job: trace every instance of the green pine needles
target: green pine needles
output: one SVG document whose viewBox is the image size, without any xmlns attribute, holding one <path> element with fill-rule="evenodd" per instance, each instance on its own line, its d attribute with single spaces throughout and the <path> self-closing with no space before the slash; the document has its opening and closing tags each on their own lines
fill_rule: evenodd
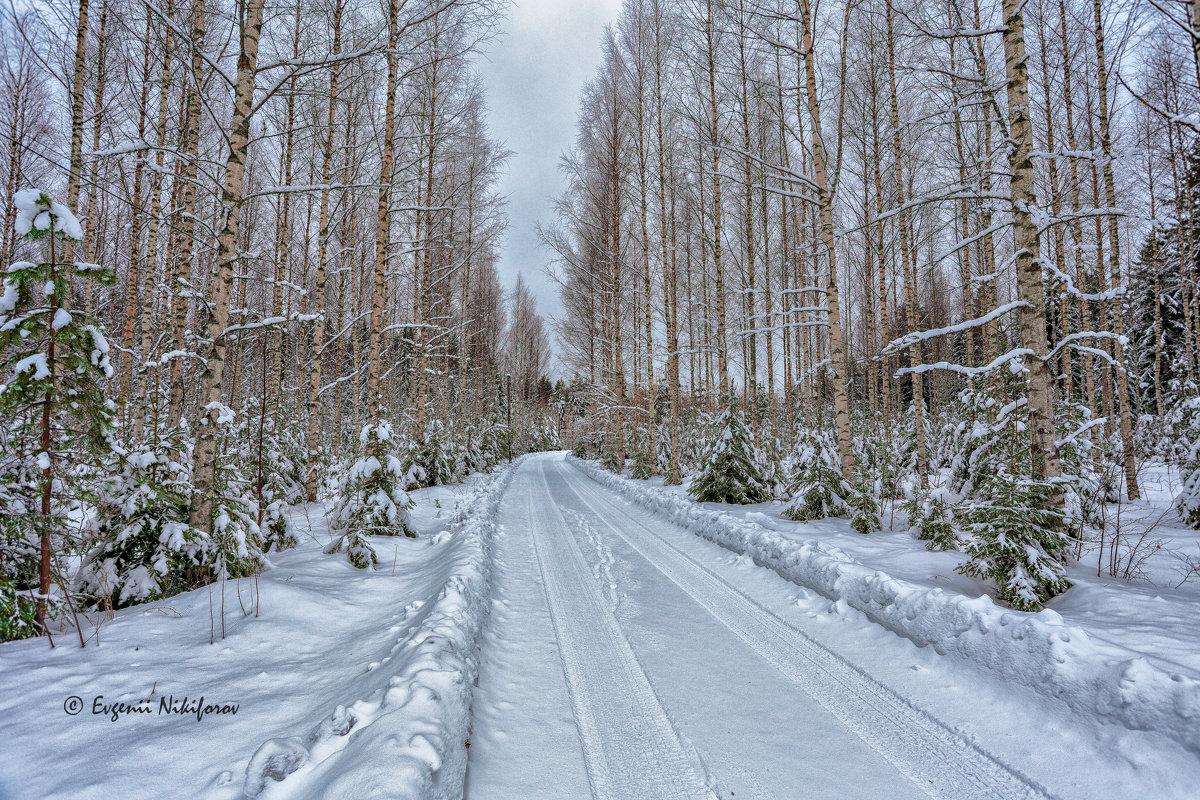
<svg viewBox="0 0 1200 800">
<path fill-rule="evenodd" d="M 405 470 L 399 459 L 385 451 L 392 445 L 394 435 L 390 423 L 381 421 L 364 427 L 360 435 L 360 442 L 364 449 L 364 456 L 353 464 L 346 475 L 342 492 L 330 517 L 332 530 L 340 533 L 326 549 L 328 553 L 346 551 L 351 564 L 359 569 L 374 568 L 379 561 L 367 537 L 375 535 L 398 535 L 416 537 L 408 523 L 408 512 L 414 505 L 406 490 Z"/>
<path fill-rule="evenodd" d="M 765 502 L 770 498 L 759 468 L 759 460 L 754 442 L 739 413 L 728 408 L 716 422 L 714 429 L 721 430 L 688 490 L 691 496 L 701 502 L 718 502 L 738 504 L 753 504 Z"/>
<path fill-rule="evenodd" d="M 0 572 L 0 626 L 18 633 L 28 623 L 30 632 L 43 632 L 52 604 L 64 598 L 51 596 L 52 582 L 65 591 L 55 556 L 77 535 L 78 523 L 71 518 L 87 503 L 88 477 L 111 451 L 115 405 L 105 397 L 101 383 L 112 375 L 108 343 L 98 324 L 81 310 L 66 310 L 74 281 L 112 283 L 112 274 L 92 264 L 70 262 L 72 244 L 82 239 L 82 227 L 69 209 L 37 189 L 15 192 L 16 234 L 45 246 L 43 261 L 19 261 L 6 268 L 0 298 L 0 423 L 3 446 L 0 450 L 0 510 L 4 539 L 13 541 L 19 563 L 7 564 Z"/>
<path fill-rule="evenodd" d="M 803 430 L 793 458 L 793 470 L 788 490 L 791 498 L 783 513 L 786 518 L 798 521 L 810 521 L 834 517 L 848 518 L 852 529 L 864 535 L 880 530 L 879 510 L 877 501 L 868 486 L 852 486 L 842 476 L 836 447 L 830 437 L 820 432 Z"/>
<path fill-rule="evenodd" d="M 1045 503 L 1050 486 L 1002 472 L 985 482 L 983 497 L 965 506 L 958 516 L 967 540 L 965 550 L 968 560 L 957 568 L 960 573 L 995 582 L 1000 598 L 1016 609 L 1024 611 L 1039 611 L 1048 599 L 1067 590 L 1072 585 L 1065 574 L 1063 562 L 1069 540 L 1063 532 L 1063 513 Z"/>
</svg>

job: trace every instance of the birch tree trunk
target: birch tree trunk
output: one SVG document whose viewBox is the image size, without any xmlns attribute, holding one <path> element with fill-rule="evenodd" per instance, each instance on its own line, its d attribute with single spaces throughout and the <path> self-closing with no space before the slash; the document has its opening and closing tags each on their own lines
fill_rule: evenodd
<svg viewBox="0 0 1200 800">
<path fill-rule="evenodd" d="M 315 289 L 312 311 L 316 318 L 313 323 L 310 355 L 308 401 L 308 427 L 306 441 L 307 454 L 305 491 L 308 502 L 316 501 L 317 483 L 317 459 L 319 454 L 320 384 L 322 371 L 325 324 L 325 301 L 328 247 L 331 227 L 330 200 L 339 82 L 340 67 L 335 65 L 330 71 L 326 128 L 322 154 L 320 208 L 319 213 Z M 344 0 L 335 0 L 332 50 L 334 58 L 340 55 L 341 29 Z"/>
<path fill-rule="evenodd" d="M 369 421 L 376 423 L 382 420 L 384 399 L 381 382 L 381 348 L 388 248 L 390 229 L 390 202 L 394 152 L 395 106 L 398 60 L 397 48 L 399 36 L 399 0 L 390 0 L 388 10 L 388 38 L 386 95 L 384 129 L 377 201 L 377 222 L 373 276 L 373 286 L 367 360 L 367 412 Z"/>
<path fill-rule="evenodd" d="M 706 34 L 710 122 L 709 143 L 711 149 L 713 205 L 713 247 L 716 318 L 716 344 L 719 380 L 720 406 L 728 406 L 732 401 L 731 387 L 729 382 L 726 330 L 725 278 L 722 262 L 722 221 L 718 109 L 716 91 L 716 58 L 713 19 L 713 0 L 706 0 L 705 30 Z"/>
<path fill-rule="evenodd" d="M 211 533 L 217 459 L 217 405 L 220 401 L 226 348 L 225 329 L 228 323 L 234 266 L 239 262 L 238 241 L 239 222 L 244 198 L 243 182 L 250 136 L 250 124 L 255 90 L 258 50 L 265 0 L 247 0 L 235 84 L 228 153 L 221 203 L 225 218 L 218 240 L 217 258 L 213 266 L 208 301 L 209 313 L 205 327 L 205 336 L 213 344 L 201 378 L 200 401 L 203 415 L 198 431 L 194 461 L 190 523 L 193 528 Z"/>
<path fill-rule="evenodd" d="M 138 360 L 135 354 L 134 343 L 142 258 L 140 249 L 144 211 L 142 205 L 142 182 L 145 154 L 140 151 L 136 156 L 133 181 L 130 215 L 130 243 L 126 293 L 125 316 L 122 334 L 122 365 L 119 394 L 122 401 L 122 421 L 128 424 L 130 411 L 136 416 L 141 416 L 133 399 L 133 383 Z M 147 110 L 150 82 L 152 18 L 148 13 L 145 28 L 140 100 L 138 107 L 138 139 L 145 140 Z"/>
<path fill-rule="evenodd" d="M 850 483 L 855 481 L 856 466 L 852 445 L 848 387 L 844 374 L 844 346 L 840 312 L 837 255 L 830 190 L 826 166 L 826 153 L 823 141 L 819 99 L 817 92 L 811 9 L 809 0 L 800 0 L 806 94 L 812 130 L 813 173 L 817 187 L 821 243 L 827 260 L 828 272 L 826 289 L 827 317 L 829 341 L 829 372 L 834 398 L 839 454 L 843 479 Z"/>
<path fill-rule="evenodd" d="M 70 99 L 71 120 L 70 148 L 66 206 L 74 211 L 78 211 L 82 171 L 82 152 L 83 132 L 85 65 L 87 51 L 89 0 L 79 0 L 76 30 L 76 39 Z M 85 236 L 90 235 L 90 231 L 85 231 Z"/>
<path fill-rule="evenodd" d="M 172 32 L 170 26 L 163 25 L 163 58 L 160 72 L 156 132 L 155 167 L 151 172 L 149 213 L 146 250 L 145 286 L 142 291 L 140 314 L 141 329 L 139 355 L 142 364 L 139 369 L 144 375 L 140 388 L 141 407 L 134 417 L 134 441 L 142 441 L 144 420 L 153 402 L 158 385 L 157 374 L 152 378 L 145 374 L 152 353 L 153 343 L 154 280 L 158 263 L 161 222 L 162 182 L 167 125 L 167 109 L 169 102 L 170 76 L 172 61 Z M 172 0 L 165 11 L 168 18 L 172 16 L 174 8 Z"/>
<path fill-rule="evenodd" d="M 895 53 L 893 23 L 893 3 L 887 0 L 885 5 L 891 121 L 892 127 L 893 167 L 896 186 L 897 220 L 909 328 L 919 329 L 918 278 L 909 239 L 909 216 L 905 205 L 906 201 L 898 98 L 895 71 Z M 915 434 L 917 449 L 917 469 L 922 489 L 928 487 L 928 461 L 925 432 L 924 378 L 922 372 L 914 371 L 910 373 L 912 383 L 913 407 L 915 414 Z M 916 367 L 923 362 L 919 340 L 908 348 L 910 367 Z"/>
<path fill-rule="evenodd" d="M 1095 43 L 1099 97 L 1098 108 L 1099 130 L 1103 157 L 1102 171 L 1106 204 L 1110 212 L 1108 220 L 1109 260 L 1112 288 L 1116 290 L 1123 285 L 1121 274 L 1121 251 L 1112 160 L 1112 148 L 1109 118 L 1105 40 L 1100 0 L 1093 0 L 1093 19 L 1095 27 Z M 1116 405 L 1119 416 L 1119 426 L 1122 443 L 1123 461 L 1127 494 L 1130 500 L 1139 499 L 1133 437 L 1128 376 L 1126 365 L 1124 338 L 1124 320 L 1122 296 L 1118 294 L 1113 304 L 1111 326 L 1116 338 L 1113 349 L 1116 362 Z"/>
<path fill-rule="evenodd" d="M 201 79 L 205 65 L 203 56 L 206 28 L 206 13 L 205 0 L 193 0 L 192 50 L 191 65 L 184 113 L 185 121 L 178 185 L 182 195 L 177 218 L 177 240 L 167 281 L 171 298 L 171 341 L 176 351 L 170 362 L 168 380 L 170 395 L 168 410 L 168 428 L 173 429 L 178 426 L 183 410 L 183 353 L 186 349 L 185 336 L 188 302 L 180 293 L 181 284 L 190 276 L 195 229 L 199 136 L 201 110 L 200 94 L 202 90 Z"/>
<path fill-rule="evenodd" d="M 1004 25 L 1003 40 L 1007 85 L 1009 134 L 1011 142 L 1009 153 L 1009 186 L 1011 198 L 1018 299 L 1025 304 L 1018 313 L 1022 345 L 1032 353 L 1024 361 L 1027 372 L 1029 429 L 1031 438 L 1032 474 L 1035 479 L 1052 481 L 1061 476 L 1053 414 L 1050 366 L 1047 362 L 1047 341 L 1045 325 L 1045 297 L 1040 257 L 1038 228 L 1033 216 L 1035 208 L 1032 156 L 1032 132 L 1029 110 L 1027 60 L 1024 35 L 1023 0 L 1003 0 Z M 1062 490 L 1056 488 L 1050 500 L 1054 506 L 1062 503 Z"/>
</svg>

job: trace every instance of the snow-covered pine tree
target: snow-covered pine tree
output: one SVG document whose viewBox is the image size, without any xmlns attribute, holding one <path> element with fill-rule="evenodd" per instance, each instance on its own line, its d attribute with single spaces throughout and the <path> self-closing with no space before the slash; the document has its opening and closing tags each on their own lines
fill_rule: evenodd
<svg viewBox="0 0 1200 800">
<path fill-rule="evenodd" d="M 944 486 L 934 486 L 927 490 L 915 492 L 905 503 L 903 507 L 908 516 L 910 530 L 915 538 L 926 541 L 928 550 L 953 550 L 958 548 L 958 535 L 955 525 L 955 510 L 959 501 L 958 496 Z"/>
<path fill-rule="evenodd" d="M 666 483 L 670 484 L 672 448 L 671 425 L 669 420 L 664 419 L 655 426 L 656 445 L 656 473 L 663 476 Z"/>
<path fill-rule="evenodd" d="M 838 452 L 830 437 L 820 432 L 806 430 L 801 433 L 792 461 L 793 472 L 789 488 L 791 498 L 783 513 L 787 518 L 797 521 L 809 521 L 833 517 L 849 518 L 854 529 L 863 533 L 868 533 L 879 529 L 878 509 L 872 494 L 849 484 L 842 477 Z"/>
<path fill-rule="evenodd" d="M 1017 610 L 1032 611 L 1040 610 L 1048 599 L 1071 587 L 1062 563 L 1069 540 L 1062 532 L 1063 521 L 1061 512 L 1045 502 L 1045 496 L 1052 490 L 1048 484 L 1035 482 L 1024 476 L 1000 473 L 985 480 L 982 496 L 965 505 L 958 517 L 967 540 L 965 550 L 968 560 L 957 569 L 964 574 L 992 581 L 997 585 L 999 597 Z"/>
<path fill-rule="evenodd" d="M 1112 458 L 1112 451 L 1107 448 L 1097 448 L 1092 441 L 1094 431 L 1103 427 L 1105 420 L 1092 418 L 1090 409 L 1086 405 L 1062 402 L 1055 404 L 1057 428 L 1064 433 L 1059 440 L 1058 447 L 1063 476 L 1064 522 L 1080 543 L 1083 539 L 1088 525 L 1104 525 L 1105 508 L 1108 498 L 1118 493 L 1122 464 Z"/>
<path fill-rule="evenodd" d="M 719 432 L 688 491 L 691 496 L 701 502 L 719 502 L 739 504 L 751 504 L 764 502 L 770 499 L 759 468 L 759 457 L 752 436 L 737 411 L 732 408 L 725 410 L 712 429 Z"/>
<path fill-rule="evenodd" d="M 636 479 L 646 479 L 655 474 L 656 463 L 651 463 L 650 459 L 651 453 L 655 452 L 655 458 L 657 462 L 657 447 L 651 449 L 650 445 L 651 437 L 655 436 L 655 432 L 652 426 L 638 425 L 634 430 L 629 442 L 629 454 L 633 461 L 630 476 Z"/>
<path fill-rule="evenodd" d="M 331 529 L 338 534 L 326 550 L 329 554 L 345 550 L 352 565 L 359 568 L 375 567 L 378 557 L 366 537 L 373 535 L 398 535 L 415 536 L 408 524 L 408 512 L 414 504 L 406 491 L 405 469 L 400 460 L 386 451 L 393 444 L 394 434 L 390 423 L 383 421 L 364 426 L 360 436 L 363 455 L 348 470 L 341 494 L 330 516 Z"/>
<path fill-rule="evenodd" d="M 532 423 L 530 439 L 528 447 L 528 452 L 546 452 L 561 449 L 561 442 L 554 419 L 548 414 L 544 412 L 538 412 Z"/>
<path fill-rule="evenodd" d="M 195 586 L 226 578 L 246 577 L 257 573 L 262 566 L 263 538 L 257 520 L 257 506 L 251 478 L 244 473 L 242 460 L 238 458 L 234 412 L 223 404 L 215 403 L 206 408 L 202 424 L 209 424 L 206 420 L 214 420 L 217 427 L 216 471 L 213 484 L 211 533 L 201 554 L 201 567 L 194 576 Z M 195 535 L 204 536 L 198 529 Z"/>
<path fill-rule="evenodd" d="M 963 400 L 977 411 L 975 424 L 964 440 L 966 452 L 958 459 L 960 490 L 965 499 L 955 513 L 968 560 L 957 568 L 961 573 L 995 582 L 1000 598 L 1019 610 L 1035 611 L 1043 607 L 1046 601 L 1070 587 L 1064 567 L 1070 540 L 1064 532 L 1066 521 L 1062 508 L 1049 500 L 1063 488 L 1031 477 L 1031 455 L 1026 432 L 1026 399 L 1022 391 L 1025 383 L 1019 359 L 1013 359 L 1006 370 L 995 372 L 989 388 L 964 391 Z"/>
<path fill-rule="evenodd" d="M 765 425 L 760 435 L 756 452 L 758 456 L 758 470 L 769 497 L 773 500 L 787 499 L 791 475 L 791 465 L 788 456 L 788 448 L 783 439 Z"/>
<path fill-rule="evenodd" d="M 191 488 L 186 467 L 171 458 L 170 453 L 191 449 L 183 441 L 187 430 L 182 426 L 130 450 L 118 452 L 98 490 L 91 527 L 91 544 L 75 580 L 75 588 L 103 608 L 116 608 L 169 596 L 188 588 L 186 572 L 202 564 L 207 541 L 187 524 Z"/>
<path fill-rule="evenodd" d="M 1171 355 L 1187 352 L 1186 312 L 1187 307 L 1180 267 L 1180 248 L 1190 246 L 1180 242 L 1181 228 L 1176 224 L 1170 227 L 1155 227 L 1148 236 L 1133 266 L 1130 279 L 1129 310 L 1131 347 L 1133 354 L 1129 366 L 1143 413 L 1163 420 L 1181 398 L 1177 391 L 1186 380 L 1188 368 L 1185 360 Z"/>
<path fill-rule="evenodd" d="M 890 425 L 878 431 L 864 430 L 857 438 L 856 457 L 863 475 L 861 480 L 869 482 L 869 487 L 874 495 L 884 500 L 898 500 L 904 496 L 901 480 L 906 471 L 915 471 L 915 450 L 911 445 L 912 439 L 897 420 Z M 928 436 L 927 441 L 933 441 L 933 436 Z"/>
<path fill-rule="evenodd" d="M 1192 528 L 1200 530 L 1200 397 L 1192 396 L 1180 404 L 1182 421 L 1180 438 L 1187 442 L 1187 455 L 1181 466 L 1181 491 L 1176 503 L 1178 512 L 1182 520 Z"/>
<path fill-rule="evenodd" d="M 255 521 L 260 531 L 262 552 L 281 551 L 295 546 L 297 541 L 284 512 L 287 506 L 304 500 L 307 454 L 290 426 L 279 425 L 279 419 L 288 413 L 268 408 L 264 395 L 258 398 L 249 398 L 246 409 L 257 409 L 255 415 L 243 414 L 230 433 L 229 446 L 233 447 L 238 463 L 246 465 L 250 499 L 254 510 Z"/>
<path fill-rule="evenodd" d="M 847 516 L 850 511 L 845 499 L 851 488 L 842 480 L 835 449 L 826 436 L 806 429 L 800 434 L 792 460 L 792 480 L 786 491 L 793 496 L 784 509 L 784 516 L 797 522 L 809 522 L 815 519 Z"/>
<path fill-rule="evenodd" d="M 3 614 L 16 623 L 26 618 L 22 597 L 34 597 L 33 631 L 45 631 L 57 555 L 70 546 L 79 525 L 69 517 L 88 499 L 88 484 L 98 463 L 111 453 L 115 405 L 105 397 L 101 382 L 112 375 L 108 342 L 98 325 L 83 311 L 68 311 L 65 307 L 75 280 L 111 282 L 111 274 L 92 264 L 65 261 L 72 243 L 83 239 L 82 227 L 69 209 L 38 189 L 15 192 L 16 234 L 44 245 L 45 258 L 38 263 L 19 261 L 7 267 L 0 296 L 0 377 L 0 423 L 6 436 L 0 457 L 0 475 L 13 476 L 0 496 L 6 538 L 14 541 L 21 563 L 6 567 Z"/>
<path fill-rule="evenodd" d="M 852 486 L 851 491 L 846 499 L 850 509 L 850 525 L 853 530 L 861 534 L 870 534 L 881 530 L 879 504 L 869 484 L 861 480 Z"/>
<path fill-rule="evenodd" d="M 716 422 L 708 413 L 703 411 L 689 419 L 682 437 L 681 469 L 684 476 L 690 476 L 701 470 L 705 461 L 711 434 Z"/>
<path fill-rule="evenodd" d="M 422 441 L 411 448 L 405 465 L 407 474 L 413 476 L 410 480 L 412 486 L 419 487 L 444 485 L 454 482 L 457 478 L 452 435 L 439 420 L 433 420 L 426 428 Z M 413 471 L 414 466 L 419 469 Z"/>
<path fill-rule="evenodd" d="M 490 432 L 490 425 L 486 424 L 482 427 L 468 422 L 464 427 L 459 439 L 461 446 L 458 456 L 461 460 L 460 471 L 463 476 L 468 475 L 474 472 L 487 472 L 500 460 L 495 452 Z"/>
<path fill-rule="evenodd" d="M 13 460 L 5 458 L 0 461 L 0 528 L 0 605 L 0 642 L 23 638 L 37 632 L 35 625 L 36 597 L 35 593 L 39 576 L 39 539 L 36 527 L 28 523 L 28 516 L 34 513 L 29 488 L 36 485 L 38 474 L 31 459 Z M 0 450 L 7 452 L 8 438 L 4 437 L 0 439 Z"/>
</svg>

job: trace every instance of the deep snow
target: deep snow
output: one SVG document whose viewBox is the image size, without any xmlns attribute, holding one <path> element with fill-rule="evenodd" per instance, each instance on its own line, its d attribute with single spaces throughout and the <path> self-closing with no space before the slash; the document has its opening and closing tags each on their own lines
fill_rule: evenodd
<svg viewBox="0 0 1200 800">
<path fill-rule="evenodd" d="M 1200 649 L 1200 627 L 1195 624 L 1200 601 L 1194 591 L 1156 587 L 1152 599 L 1144 589 L 1122 597 L 1115 593 L 1134 588 L 1094 577 L 1078 566 L 1071 575 L 1080 585 L 1035 615 L 995 606 L 983 584 L 954 572 L 962 554 L 928 551 L 905 531 L 860 536 L 841 519 L 799 524 L 783 519 L 777 503 L 742 507 L 696 503 L 685 495 L 686 487 L 663 488 L 615 475 L 594 464 L 569 457 L 572 463 L 609 488 L 696 533 L 773 570 L 793 582 L 860 611 L 875 622 L 916 643 L 992 671 L 1004 679 L 1062 701 L 1081 714 L 1170 737 L 1200 755 L 1200 672 L 1192 665 Z M 1094 600 L 1087 614 L 1071 614 L 1085 594 Z M 1106 606 L 1123 610 L 1106 616 Z"/>
<path fill-rule="evenodd" d="M 254 616 L 251 579 L 226 585 L 226 638 L 211 645 L 208 589 L 117 612 L 85 650 L 62 637 L 55 649 L 36 639 L 0 646 L 0 798 L 365 798 L 454 798 L 476 800 L 602 798 L 986 798 L 1191 798 L 1200 782 L 1200 759 L 1190 745 L 1197 718 L 1190 704 L 1194 628 L 1176 632 L 1171 624 L 1186 615 L 1190 586 L 1156 600 L 1142 586 L 1109 627 L 1056 601 L 1056 614 L 1018 615 L 972 597 L 981 587 L 953 573 L 953 554 L 927 553 L 904 532 L 860 537 L 835 520 L 803 526 L 780 519 L 776 507 L 703 507 L 679 494 L 549 454 L 525 458 L 494 476 L 414 493 L 417 539 L 375 538 L 381 566 L 362 572 L 320 550 L 331 538 L 319 505 L 292 510 L 301 547 L 275 556 L 259 579 L 259 616 Z M 157 713 L 161 697 L 237 706 L 237 713 Z M 1108 604 L 1131 587 L 1097 579 L 1077 586 Z M 91 713 L 97 697 L 152 709 L 146 714 Z M 67 714 L 71 696 L 81 699 L 80 714 Z"/>
<path fill-rule="evenodd" d="M 52 650 L 43 638 L 0 645 L 0 798 L 200 798 L 365 797 L 370 787 L 387 786 L 387 798 L 460 797 L 477 634 L 486 609 L 491 518 L 509 476 L 508 470 L 463 487 L 437 487 L 414 492 L 413 524 L 420 538 L 374 537 L 380 563 L 377 570 L 356 570 L 341 556 L 321 553 L 331 537 L 320 504 L 291 510 L 301 544 L 296 549 L 273 555 L 259 579 L 258 617 L 252 602 L 253 578 L 225 585 L 226 637 L 210 645 L 209 588 L 117 612 L 86 648 L 63 636 Z M 159 714 L 162 697 L 238 706 L 232 715 Z M 151 710 L 149 714 L 95 714 L 113 701 Z M 77 716 L 66 713 L 73 696 L 82 702 Z M 220 586 L 213 586 L 212 597 L 219 610 Z"/>
</svg>

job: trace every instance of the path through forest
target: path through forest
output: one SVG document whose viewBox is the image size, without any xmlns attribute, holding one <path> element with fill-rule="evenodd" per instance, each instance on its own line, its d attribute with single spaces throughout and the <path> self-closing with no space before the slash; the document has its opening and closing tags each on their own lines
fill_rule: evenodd
<svg viewBox="0 0 1200 800">
<path fill-rule="evenodd" d="M 510 485 L 500 520 L 494 607 L 483 647 L 467 782 L 467 798 L 758 798 L 1041 798 L 1058 794 L 917 706 L 872 676 L 873 667 L 845 659 L 768 604 L 796 607 L 794 586 L 775 579 L 763 598 L 765 569 L 740 570 L 731 554 L 625 502 L 556 455 L 526 459 Z M 977 703 L 978 720 L 1002 713 L 1021 720 L 1027 711 Z"/>
</svg>

